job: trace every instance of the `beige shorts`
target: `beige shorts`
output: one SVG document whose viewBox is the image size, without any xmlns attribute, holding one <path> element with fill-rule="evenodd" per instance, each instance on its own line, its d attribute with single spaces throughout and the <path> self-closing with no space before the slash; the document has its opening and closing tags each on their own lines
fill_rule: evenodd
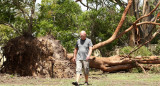
<svg viewBox="0 0 160 86">
<path fill-rule="evenodd" d="M 82 69 L 83 67 L 84 74 L 87 75 L 89 74 L 89 61 L 83 60 L 77 60 L 76 63 L 76 73 L 78 74 L 82 74 Z"/>
</svg>

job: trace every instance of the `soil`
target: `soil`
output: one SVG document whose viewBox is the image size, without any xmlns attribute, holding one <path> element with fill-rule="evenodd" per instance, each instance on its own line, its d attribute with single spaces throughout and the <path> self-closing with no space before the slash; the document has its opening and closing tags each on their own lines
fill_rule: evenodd
<svg viewBox="0 0 160 86">
<path fill-rule="evenodd" d="M 36 38 L 36 37 L 22 35 L 13 39 L 9 40 L 3 48 L 3 55 L 5 56 L 6 60 L 0 69 L 1 69 L 0 71 L 1 73 L 16 74 L 22 76 L 34 76 L 43 77 L 62 78 L 69 78 L 73 77 L 75 73 L 74 68 L 75 70 L 75 64 L 72 64 L 66 57 L 66 51 L 60 43 L 60 41 L 55 39 L 52 35 L 47 35 L 43 37 Z"/>
<path fill-rule="evenodd" d="M 160 86 L 160 78 L 159 74 L 146 74 L 148 75 L 141 73 L 104 73 L 97 71 L 96 72 L 92 71 L 91 70 L 89 78 L 89 82 L 90 86 Z M 27 86 L 25 85 L 30 86 L 74 86 L 71 84 L 74 80 L 75 82 L 75 78 L 41 78 L 29 76 L 22 76 L 14 75 L 4 74 L 0 74 L 0 86 Z M 82 79 L 81 77 L 80 82 L 81 86 L 85 86 L 83 85 L 84 81 L 84 77 L 82 75 Z"/>
</svg>

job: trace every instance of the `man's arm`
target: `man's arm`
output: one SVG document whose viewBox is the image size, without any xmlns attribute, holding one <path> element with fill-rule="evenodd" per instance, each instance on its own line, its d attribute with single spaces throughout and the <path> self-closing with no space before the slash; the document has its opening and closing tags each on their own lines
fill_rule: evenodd
<svg viewBox="0 0 160 86">
<path fill-rule="evenodd" d="M 74 50 L 73 61 L 75 61 L 77 54 L 78 48 L 75 48 Z"/>
<path fill-rule="evenodd" d="M 89 47 L 89 50 L 86 60 L 90 59 L 90 57 L 92 53 L 92 47 Z"/>
</svg>

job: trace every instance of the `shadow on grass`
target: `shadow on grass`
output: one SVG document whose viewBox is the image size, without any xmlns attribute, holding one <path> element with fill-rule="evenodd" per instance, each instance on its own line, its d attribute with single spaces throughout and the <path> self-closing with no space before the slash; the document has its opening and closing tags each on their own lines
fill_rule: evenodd
<svg viewBox="0 0 160 86">
<path fill-rule="evenodd" d="M 79 84 L 79 86 L 81 86 L 85 85 L 85 83 L 83 84 Z M 93 85 L 90 83 L 88 83 L 88 85 Z"/>
</svg>

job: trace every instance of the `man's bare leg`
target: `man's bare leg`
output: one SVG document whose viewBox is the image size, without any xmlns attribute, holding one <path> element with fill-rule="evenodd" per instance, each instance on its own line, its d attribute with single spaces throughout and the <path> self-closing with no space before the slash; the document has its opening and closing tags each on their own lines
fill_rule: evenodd
<svg viewBox="0 0 160 86">
<path fill-rule="evenodd" d="M 78 83 L 80 78 L 80 74 L 76 74 L 76 82 Z"/>
<path fill-rule="evenodd" d="M 79 86 L 78 81 L 79 83 L 80 75 L 81 74 L 76 74 L 76 82 L 72 82 L 73 85 L 78 86 Z"/>
<path fill-rule="evenodd" d="M 88 82 L 88 75 L 85 75 L 85 82 Z"/>
</svg>

